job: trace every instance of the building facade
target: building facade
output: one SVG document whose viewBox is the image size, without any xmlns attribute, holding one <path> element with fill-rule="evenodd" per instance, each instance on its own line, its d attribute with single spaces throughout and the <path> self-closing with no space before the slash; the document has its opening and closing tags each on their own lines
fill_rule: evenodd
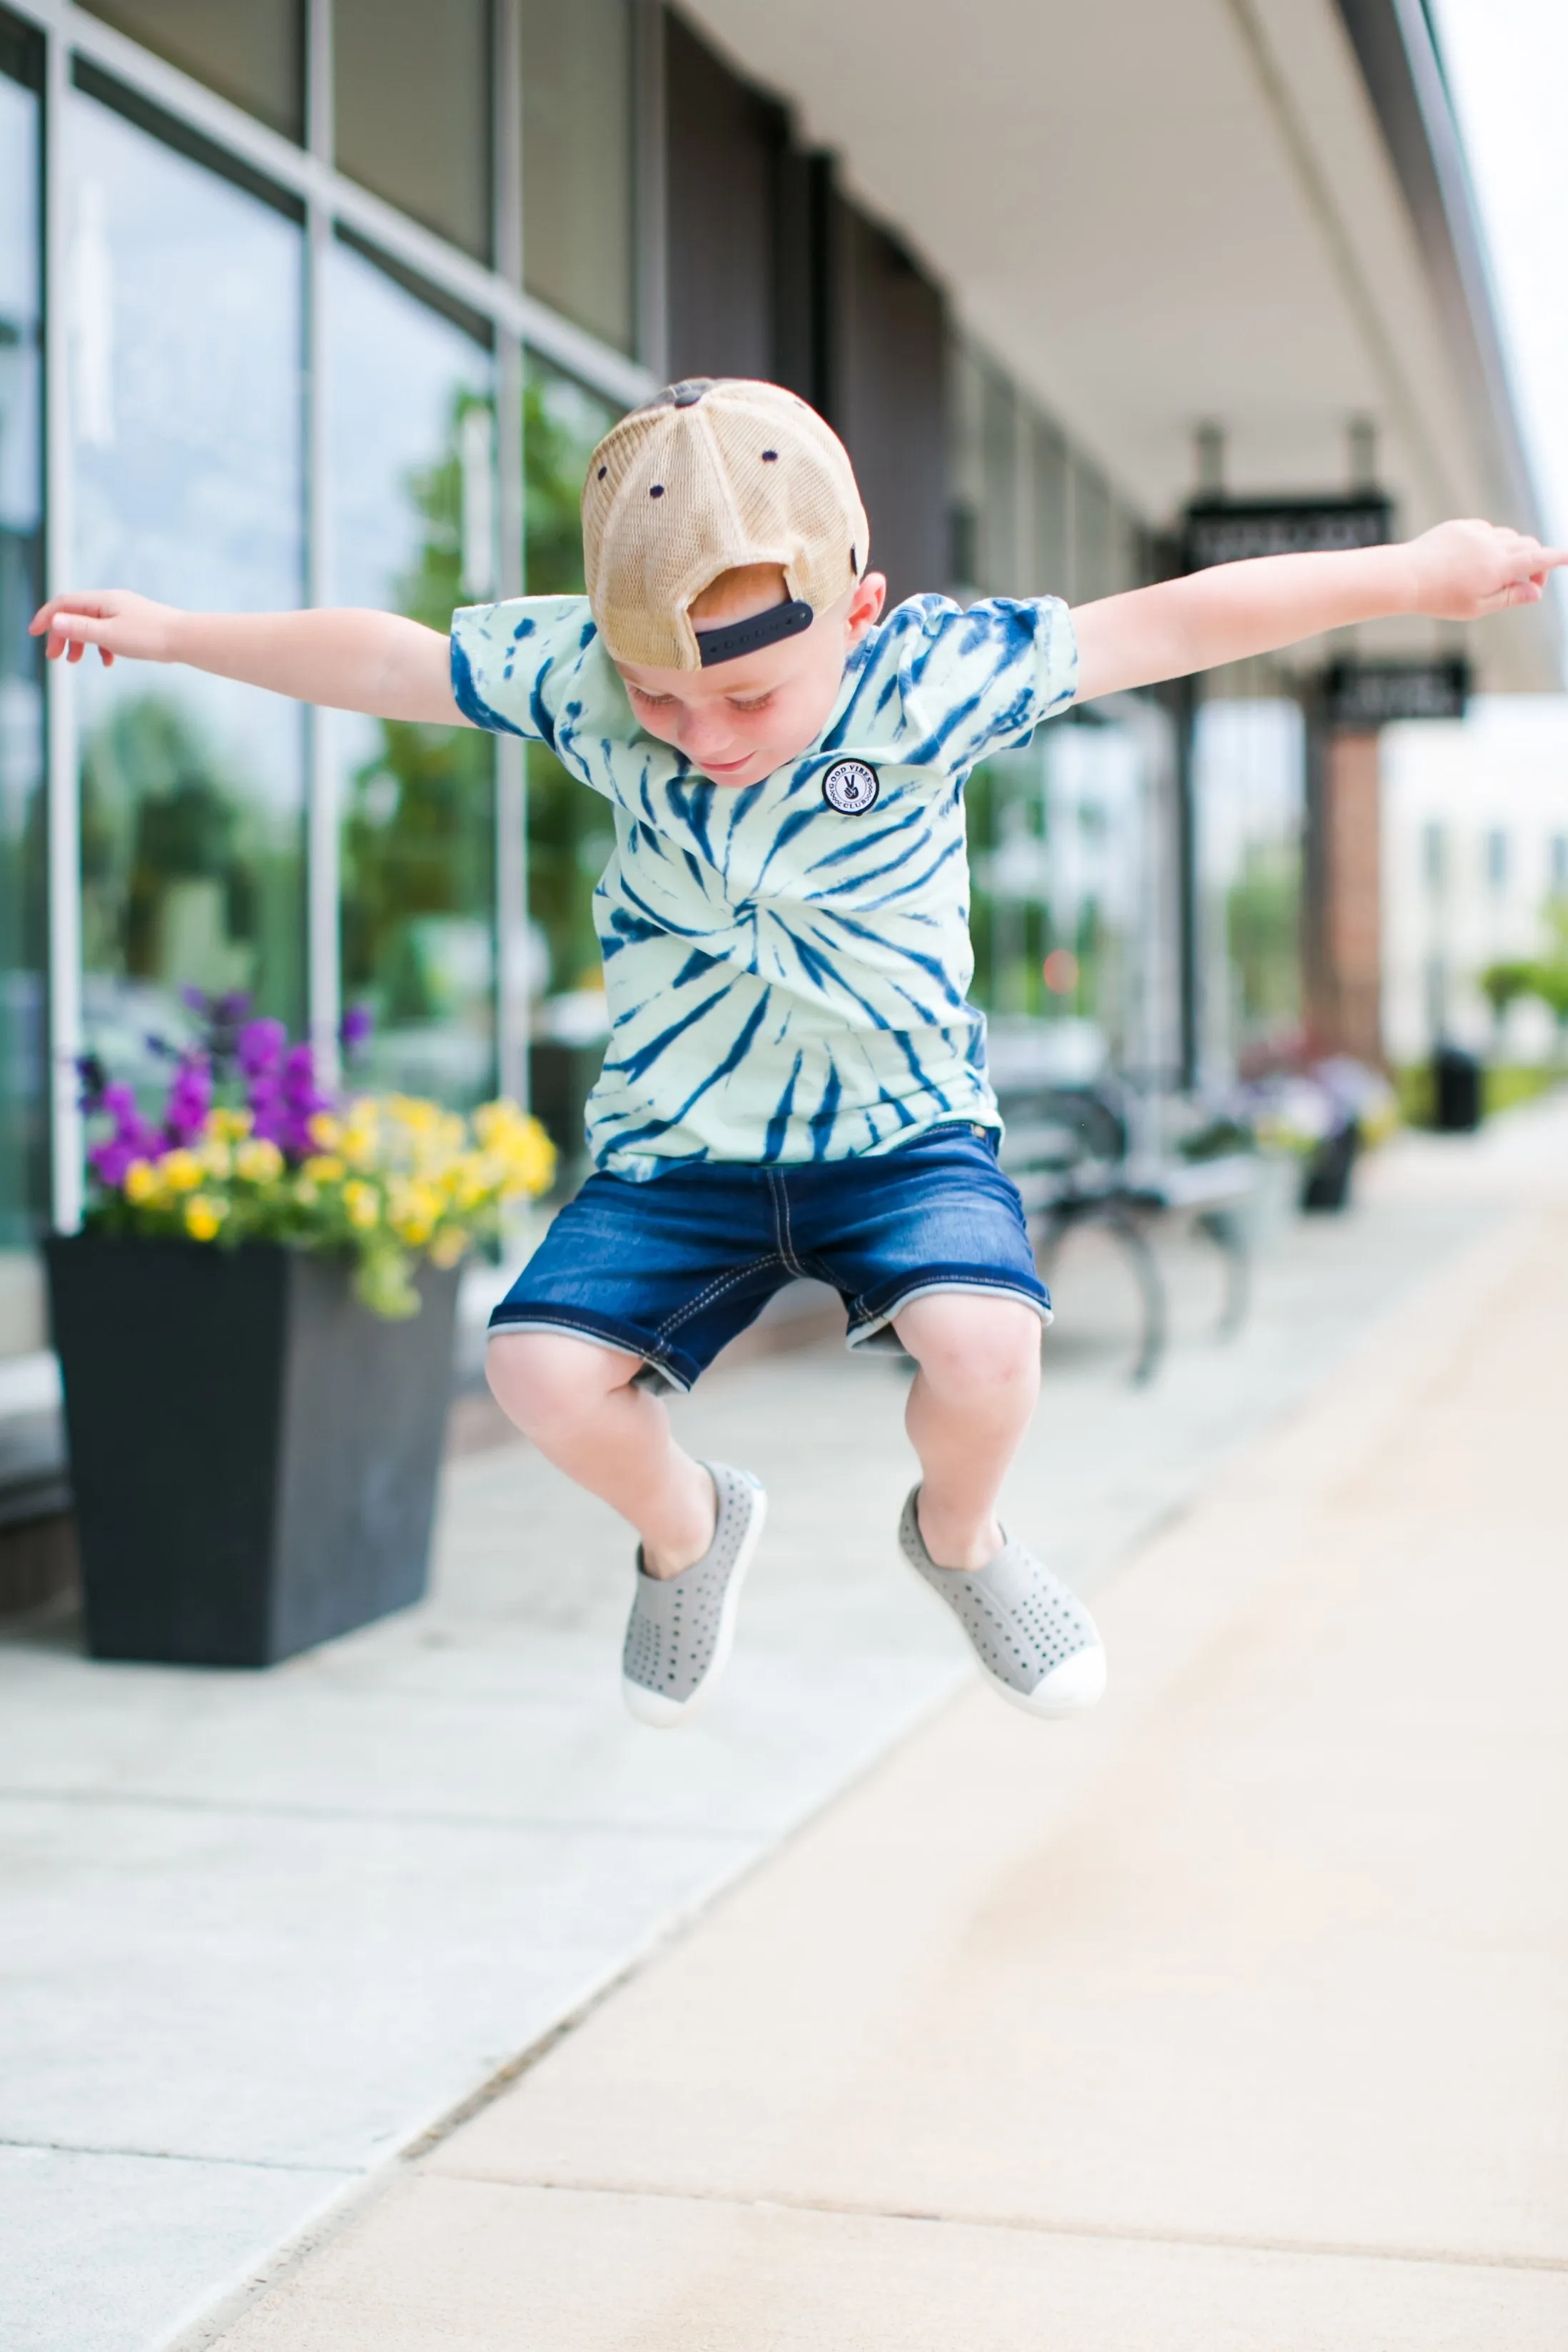
<svg viewBox="0 0 1568 2352">
<path fill-rule="evenodd" d="M 532 1096 L 569 1148 L 604 1028 L 590 895 L 611 845 L 604 811 L 538 748 L 296 708 L 226 682 L 132 665 L 46 675 L 25 625 L 47 582 L 118 583 L 182 605 L 245 610 L 319 602 L 371 604 L 443 625 L 455 602 L 580 586 L 576 501 L 589 449 L 621 411 L 675 373 L 765 373 L 795 385 L 833 418 L 855 456 L 893 587 L 1102 593 L 1145 576 L 1147 531 L 1047 414 L 962 335 L 943 289 L 796 138 L 788 110 L 732 69 L 682 18 L 628 0 L 462 0 L 184 6 L 131 4 L 0 16 L 0 479 L 4 499 L 3 876 L 5 1026 L 0 1034 L 0 1244 L 11 1259 L 4 1349 L 42 1338 L 29 1249 L 41 1223 L 78 1213 L 81 1163 L 73 1061 L 86 1048 L 131 1075 L 185 1027 L 182 991 L 242 992 L 331 1053 L 342 1007 L 365 1004 L 376 1019 L 367 1078 L 468 1105 L 500 1087 Z M 979 783 L 979 991 L 1006 1013 L 1043 1010 L 1051 947 L 1068 950 L 1071 1003 L 1106 1024 L 1118 1053 L 1150 1055 L 1127 960 L 1149 927 L 1149 877 L 1133 872 L 1130 825 L 1151 782 L 1146 731 L 1110 719 Z M 1053 791 L 1074 846 L 1041 881 Z"/>
<path fill-rule="evenodd" d="M 175 669 L 43 667 L 25 625 L 46 586 L 114 583 L 200 608 L 369 603 L 444 626 L 455 603 L 580 586 L 576 501 L 589 449 L 615 415 L 678 373 L 769 374 L 822 407 L 855 458 L 892 592 L 1113 593 L 1170 567 L 1196 434 L 1211 490 L 1222 442 L 1234 488 L 1319 486 L 1347 428 L 1378 430 L 1406 521 L 1506 498 L 1507 397 L 1476 374 L 1468 327 L 1443 360 L 1441 316 L 1485 310 L 1426 253 L 1414 184 L 1440 149 L 1401 125 L 1404 0 L 1307 0 L 1292 13 L 1209 0 L 1087 11 L 992 0 L 964 46 L 947 11 L 634 0 L 0 0 L 0 1358 L 43 1344 L 35 1236 L 81 1208 L 77 1056 L 89 1049 L 132 1076 L 183 1027 L 183 991 L 242 992 L 332 1053 L 345 1006 L 375 1015 L 368 1079 L 469 1104 L 499 1087 L 528 1097 L 570 1149 L 605 1026 L 590 899 L 610 845 L 604 812 L 538 748 L 309 709 Z M 1305 759 L 1298 671 L 1270 667 L 1224 681 L 1201 714 L 1182 692 L 1097 706 L 977 774 L 969 795 L 977 993 L 1002 1051 L 1049 1020 L 1066 1063 L 1187 1080 L 1297 1023 Z M 1107 118 L 1180 123 L 1207 86 L 1224 102 L 1203 153 L 1160 178 L 1160 136 L 1121 139 L 1108 172 L 1082 146 Z M 1345 188 L 1347 229 L 1319 184 L 1331 160 Z M 1213 249 L 1193 259 L 1195 173 Z M 1278 249 L 1262 276 L 1249 239 L 1261 220 Z"/>
<path fill-rule="evenodd" d="M 1489 966 L 1546 960 L 1561 964 L 1568 949 L 1568 709 L 1558 698 L 1497 698 L 1483 702 L 1466 724 L 1391 730 L 1384 748 L 1384 1003 L 1386 1048 L 1396 1062 L 1416 1065 L 1445 1040 L 1510 1064 L 1560 1063 L 1565 1055 L 1563 1024 L 1541 996 L 1525 993 L 1498 1012 L 1479 984 Z"/>
</svg>

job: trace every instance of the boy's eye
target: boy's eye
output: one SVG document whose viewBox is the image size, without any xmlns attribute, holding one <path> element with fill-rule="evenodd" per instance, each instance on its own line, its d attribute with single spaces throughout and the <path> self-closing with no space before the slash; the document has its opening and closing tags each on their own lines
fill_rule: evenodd
<svg viewBox="0 0 1568 2352">
<path fill-rule="evenodd" d="M 748 714 L 757 713 L 768 708 L 773 698 L 770 691 L 758 697 L 748 698 L 727 698 L 731 708 L 738 712 Z"/>
<path fill-rule="evenodd" d="M 671 696 L 655 694 L 634 685 L 631 690 L 634 697 L 640 701 L 652 707 L 662 708 L 672 706 L 674 698 Z"/>
</svg>

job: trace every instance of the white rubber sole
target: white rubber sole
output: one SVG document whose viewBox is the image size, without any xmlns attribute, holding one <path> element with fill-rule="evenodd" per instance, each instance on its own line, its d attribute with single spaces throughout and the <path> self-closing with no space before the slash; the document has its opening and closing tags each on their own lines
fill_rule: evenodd
<svg viewBox="0 0 1568 2352">
<path fill-rule="evenodd" d="M 1074 1653 L 1046 1675 L 1031 1692 L 1026 1694 L 1009 1685 L 988 1666 L 969 1643 L 976 1666 L 988 1685 L 1009 1704 L 1040 1719 L 1059 1719 L 1088 1710 L 1101 1700 L 1107 1685 L 1108 1665 L 1103 1643 L 1097 1638 L 1092 1645 Z M 899 1557 L 912 1577 L 949 1626 L 955 1627 L 968 1643 L 967 1632 L 940 1594 L 911 1563 L 899 1544 Z"/>
<path fill-rule="evenodd" d="M 1097 1643 L 1073 1654 L 1048 1674 L 1031 1693 L 1025 1694 L 1009 1685 L 977 1659 L 987 1680 L 1004 1700 L 1038 1718 L 1059 1719 L 1085 1711 L 1099 1702 L 1107 1685 L 1107 1657 L 1103 1643 Z"/>
<path fill-rule="evenodd" d="M 676 1701 L 622 1676 L 622 1700 L 632 1717 L 648 1727 L 670 1729 L 689 1721 L 706 1705 L 723 1675 L 732 1649 L 741 1591 L 766 1523 L 768 1505 L 765 1489 L 755 1487 L 756 1503 L 721 1604 L 719 1627 L 712 1660 L 700 1684 L 685 1701 Z"/>
</svg>

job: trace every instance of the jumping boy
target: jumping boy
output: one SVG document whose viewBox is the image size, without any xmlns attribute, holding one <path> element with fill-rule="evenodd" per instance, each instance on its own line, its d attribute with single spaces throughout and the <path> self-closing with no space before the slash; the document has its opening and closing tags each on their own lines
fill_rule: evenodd
<svg viewBox="0 0 1568 2352">
<path fill-rule="evenodd" d="M 1262 653 L 1344 625 L 1404 613 L 1461 621 L 1538 598 L 1564 552 L 1482 522 L 1449 522 L 1406 545 L 1239 563 L 1090 604 L 916 596 L 883 618 L 885 580 L 868 568 L 870 532 L 847 455 L 826 424 L 792 394 L 761 383 L 698 380 L 674 385 L 613 427 L 592 457 L 582 501 L 588 596 L 526 599 L 455 613 L 449 640 L 404 618 L 352 610 L 235 616 L 186 614 L 122 592 L 55 596 L 33 621 L 49 655 L 179 662 L 312 702 L 400 720 L 471 725 L 537 739 L 613 807 L 617 845 L 594 898 L 613 1034 L 587 1117 L 595 1169 L 493 1315 L 488 1378 L 505 1411 L 554 1464 L 617 1509 L 641 1538 L 622 1684 L 632 1714 L 655 1726 L 684 1721 L 712 1691 L 729 1651 L 738 1594 L 765 1517 L 762 1489 L 742 1471 L 695 1462 L 674 1444 L 659 1391 L 685 1390 L 782 1284 L 810 1274 L 840 1290 L 852 1346 L 900 1344 L 916 1362 L 906 1426 L 922 1471 L 898 1530 L 907 1561 L 951 1606 L 1001 1695 L 1042 1717 L 1090 1706 L 1104 1687 L 1104 1654 L 1089 1612 L 995 1517 L 999 1486 L 1033 1411 L 1049 1299 L 1034 1265 L 1017 1192 L 997 1165 L 999 1116 L 987 1080 L 984 1019 L 966 1000 L 971 971 L 962 788 L 972 767 L 1071 704 Z"/>
</svg>

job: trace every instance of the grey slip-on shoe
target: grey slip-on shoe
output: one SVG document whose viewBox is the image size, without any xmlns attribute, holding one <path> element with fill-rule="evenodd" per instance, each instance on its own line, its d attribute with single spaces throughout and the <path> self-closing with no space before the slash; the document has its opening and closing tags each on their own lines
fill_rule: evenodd
<svg viewBox="0 0 1568 2352">
<path fill-rule="evenodd" d="M 957 1617 L 988 1680 L 1004 1698 L 1035 1715 L 1049 1717 L 1078 1712 L 1096 1703 L 1106 1685 L 1106 1656 L 1092 1618 L 1075 1596 L 1018 1541 L 1004 1535 L 1003 1549 L 979 1571 L 943 1569 L 931 1559 L 919 1528 L 916 1487 L 906 1499 L 899 1528 L 900 1546 L 908 1563 Z"/>
<path fill-rule="evenodd" d="M 640 1722 L 657 1727 L 671 1727 L 694 1715 L 717 1685 L 731 1650 L 741 1588 L 766 1520 L 765 1491 L 750 1474 L 717 1463 L 704 1464 L 715 1486 L 717 1509 L 714 1538 L 703 1557 L 675 1576 L 659 1580 L 647 1574 L 638 1555 L 637 1582 L 623 1649 L 622 1690 L 628 1709 Z"/>
</svg>

